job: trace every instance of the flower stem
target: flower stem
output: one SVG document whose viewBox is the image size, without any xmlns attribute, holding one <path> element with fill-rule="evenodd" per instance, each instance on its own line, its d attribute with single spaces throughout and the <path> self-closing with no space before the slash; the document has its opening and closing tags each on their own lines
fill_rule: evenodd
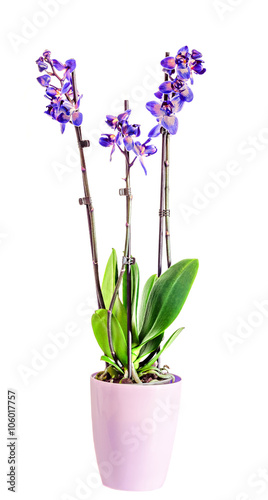
<svg viewBox="0 0 268 500">
<path fill-rule="evenodd" d="M 113 309 L 125 271 L 127 272 L 127 331 L 128 329 L 127 338 L 128 368 L 128 377 L 132 378 L 132 341 L 131 318 L 131 266 L 130 262 L 131 256 L 131 218 L 132 198 L 130 186 L 130 172 L 129 153 L 125 150 L 123 150 L 119 147 L 122 153 L 125 157 L 126 169 L 126 176 L 125 180 L 126 184 L 126 225 L 125 242 L 122 265 L 108 311 L 107 324 L 108 341 L 112 356 L 116 363 L 119 364 L 116 354 L 113 347 L 111 327 L 112 313 Z M 124 109 L 127 110 L 129 105 L 128 101 L 124 101 Z"/>
<path fill-rule="evenodd" d="M 125 256 L 127 259 L 126 271 L 127 275 L 127 331 L 127 342 L 128 364 L 128 375 L 130 379 L 132 376 L 132 367 L 133 369 L 132 360 L 132 334 L 131 315 L 132 317 L 131 308 L 131 248 L 131 213 L 132 197 L 130 189 L 130 171 L 129 152 L 125 150 L 126 164 L 126 220 L 127 220 L 126 224 L 128 236 L 127 253 Z M 125 99 L 124 104 L 124 111 L 128 110 L 129 106 L 129 101 Z"/>
<path fill-rule="evenodd" d="M 167 131 L 165 139 L 166 140 L 165 149 L 165 229 L 166 245 L 167 265 L 168 269 L 171 265 L 171 256 L 170 235 L 170 218 L 169 197 L 169 193 L 170 189 L 169 184 L 169 153 L 170 139 L 170 135 Z"/>
<path fill-rule="evenodd" d="M 78 127 L 74 126 L 76 134 L 80 157 L 81 165 L 82 176 L 85 198 L 87 200 L 86 205 L 90 239 L 94 274 L 98 306 L 99 309 L 104 309 L 105 307 L 103 297 L 101 290 L 99 275 L 97 247 L 95 227 L 94 213 L 94 209 L 92 203 L 87 176 L 86 163 L 82 143 L 82 135 L 81 126 Z M 75 70 L 72 74 L 72 79 L 74 98 L 74 102 L 76 103 L 78 99 L 78 95 L 76 83 Z"/>
<path fill-rule="evenodd" d="M 160 197 L 159 220 L 159 228 L 158 251 L 158 278 L 162 272 L 162 267 L 163 245 L 163 213 L 165 198 L 164 192 L 165 190 L 165 170 L 166 152 L 166 148 L 167 142 L 166 135 L 169 133 L 162 127 L 161 131 L 162 135 L 162 144 L 161 167 L 161 174 L 160 193 Z M 165 81 L 168 81 L 169 75 L 165 72 Z M 169 52 L 165 52 L 165 57 L 167 57 L 171 54 Z M 163 99 L 167 101 L 168 97 L 165 93 Z"/>
</svg>

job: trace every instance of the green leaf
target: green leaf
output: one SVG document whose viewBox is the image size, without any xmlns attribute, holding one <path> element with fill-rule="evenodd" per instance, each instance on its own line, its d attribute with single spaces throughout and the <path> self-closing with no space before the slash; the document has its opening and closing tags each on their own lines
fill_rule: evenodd
<svg viewBox="0 0 268 500">
<path fill-rule="evenodd" d="M 109 309 L 110 304 L 118 277 L 117 257 L 115 249 L 112 249 L 112 251 L 107 263 L 103 279 L 102 286 L 102 292 L 105 305 L 106 308 Z"/>
<path fill-rule="evenodd" d="M 101 355 L 101 360 L 105 361 L 106 362 L 110 365 L 114 367 L 117 370 L 123 374 L 124 374 L 123 370 L 110 358 L 107 356 L 103 355 L 102 357 Z"/>
<path fill-rule="evenodd" d="M 174 341 L 184 328 L 184 327 L 177 329 L 173 334 L 172 334 L 164 345 L 162 349 L 144 366 L 140 368 L 139 373 L 140 373 L 150 368 L 157 360 L 164 351 L 166 349 L 170 346 L 173 341 Z"/>
<path fill-rule="evenodd" d="M 161 333 L 161 334 L 155 337 L 154 339 L 147 342 L 142 345 L 138 356 L 138 360 L 140 360 L 146 356 L 157 350 L 161 343 L 163 339 L 164 335 L 164 333 Z"/>
<path fill-rule="evenodd" d="M 102 286 L 102 291 L 105 305 L 106 309 L 110 309 L 109 308 L 111 301 L 118 278 L 118 272 L 117 257 L 115 249 L 113 249 L 107 263 L 103 279 Z M 126 310 L 123 305 L 118 296 L 117 297 L 113 309 L 113 315 L 117 318 L 127 339 L 127 314 Z"/>
<path fill-rule="evenodd" d="M 139 342 L 137 323 L 137 310 L 138 306 L 139 288 L 139 271 L 138 264 L 136 263 L 131 266 L 131 312 L 132 312 L 131 316 L 132 338 L 132 344 L 137 345 Z M 126 269 L 123 276 L 123 303 L 126 310 L 127 310 L 127 274 Z"/>
<path fill-rule="evenodd" d="M 140 330 L 142 326 L 144 319 L 146 308 L 150 293 L 154 284 L 157 279 L 157 275 L 155 274 L 154 274 L 147 280 L 144 286 L 140 302 L 139 312 L 138 329 Z"/>
<path fill-rule="evenodd" d="M 94 334 L 98 343 L 104 354 L 111 358 L 112 356 L 109 345 L 107 329 L 107 323 L 108 311 L 105 309 L 98 309 L 92 316 L 92 326 Z M 128 361 L 127 350 L 127 343 L 122 329 L 118 321 L 114 315 L 112 315 L 111 325 L 112 333 L 112 338 L 115 352 L 118 358 L 124 366 L 127 366 Z"/>
<path fill-rule="evenodd" d="M 139 335 L 140 343 L 151 340 L 164 331 L 171 325 L 178 315 L 182 308 L 186 300 L 197 273 L 198 267 L 198 259 L 185 259 L 172 266 L 156 280 L 151 291 L 147 304 L 143 323 Z"/>
</svg>

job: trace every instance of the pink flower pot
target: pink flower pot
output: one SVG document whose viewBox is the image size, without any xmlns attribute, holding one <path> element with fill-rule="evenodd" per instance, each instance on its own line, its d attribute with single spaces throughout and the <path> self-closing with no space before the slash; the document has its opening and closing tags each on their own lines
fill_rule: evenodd
<svg viewBox="0 0 268 500">
<path fill-rule="evenodd" d="M 94 373 L 91 377 L 91 406 L 94 443 L 98 465 L 103 484 L 113 489 L 132 491 L 143 491 L 156 489 L 162 486 L 166 477 L 171 456 L 177 423 L 181 388 L 181 377 L 175 376 L 175 382 L 163 385 L 132 385 L 112 384 L 94 379 Z"/>
</svg>

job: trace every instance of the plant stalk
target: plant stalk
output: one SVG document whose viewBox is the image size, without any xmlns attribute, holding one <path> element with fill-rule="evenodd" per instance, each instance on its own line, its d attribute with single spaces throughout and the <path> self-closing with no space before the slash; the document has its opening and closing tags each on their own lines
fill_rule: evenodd
<svg viewBox="0 0 268 500">
<path fill-rule="evenodd" d="M 75 125 L 75 129 L 77 140 L 80 157 L 81 165 L 82 176 L 85 198 L 87 201 L 86 206 L 88 223 L 92 256 L 94 275 L 97 296 L 98 308 L 101 309 L 105 308 L 99 277 L 98 260 L 95 226 L 94 213 L 94 209 L 92 203 L 87 176 L 86 163 L 82 143 L 82 135 L 81 126 L 77 127 Z M 76 103 L 78 99 L 78 95 L 76 81 L 75 70 L 72 74 L 72 79 L 74 98 L 74 102 Z"/>
<path fill-rule="evenodd" d="M 159 227 L 158 250 L 158 278 L 162 273 L 162 268 L 163 246 L 163 217 L 164 201 L 165 197 L 164 193 L 165 189 L 165 172 L 166 150 L 166 137 L 167 131 L 162 127 L 161 131 L 162 135 L 162 143 L 161 166 L 161 173 L 160 192 L 160 196 L 159 219 Z M 165 72 L 165 81 L 168 81 L 169 75 Z M 171 54 L 169 52 L 165 52 L 165 57 L 167 57 Z M 164 100 L 168 100 L 168 96 L 164 93 Z"/>
<path fill-rule="evenodd" d="M 130 189 L 130 171 L 129 154 L 126 150 L 122 151 L 125 156 L 126 170 L 126 176 L 125 180 L 126 184 L 126 226 L 125 243 L 122 264 L 118 278 L 111 301 L 108 312 L 107 325 L 107 329 L 109 345 L 113 358 L 117 364 L 120 364 L 113 347 L 111 328 L 112 311 L 122 282 L 123 277 L 125 270 L 127 273 L 127 341 L 128 365 L 128 377 L 132 378 L 132 339 L 131 316 L 131 266 L 130 262 L 131 256 L 131 219 L 132 197 Z M 129 105 L 128 101 L 124 101 L 124 110 L 128 109 Z"/>
<path fill-rule="evenodd" d="M 126 224 L 128 231 L 127 259 L 126 271 L 127 273 L 127 328 L 128 332 L 127 337 L 128 368 L 128 375 L 131 380 L 132 374 L 132 367 L 133 369 L 132 360 L 132 324 L 131 318 L 132 314 L 131 307 L 131 249 L 131 214 L 132 196 L 130 190 L 130 175 L 129 156 L 129 152 L 125 150 L 126 166 L 126 220 L 127 220 Z M 125 111 L 129 109 L 129 101 L 125 99 L 124 104 L 124 109 Z"/>
<path fill-rule="evenodd" d="M 165 231 L 166 245 L 167 267 L 169 268 L 171 265 L 171 255 L 170 234 L 170 218 L 169 195 L 170 188 L 169 183 L 169 164 L 170 166 L 169 159 L 170 139 L 170 135 L 167 131 L 165 139 L 166 140 L 165 151 L 165 205 Z"/>
</svg>

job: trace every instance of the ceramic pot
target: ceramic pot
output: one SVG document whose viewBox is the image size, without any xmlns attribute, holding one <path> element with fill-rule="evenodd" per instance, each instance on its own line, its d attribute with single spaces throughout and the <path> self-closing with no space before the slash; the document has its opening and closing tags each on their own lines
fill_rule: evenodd
<svg viewBox="0 0 268 500">
<path fill-rule="evenodd" d="M 175 382 L 163 385 L 137 384 L 115 384 L 97 380 L 94 373 L 91 377 L 91 401 L 93 433 L 96 456 L 101 478 L 104 485 L 114 489 L 132 491 L 145 491 L 160 488 L 165 481 L 171 456 L 177 423 L 180 399 L 181 385 L 181 378 L 175 375 Z"/>
</svg>

